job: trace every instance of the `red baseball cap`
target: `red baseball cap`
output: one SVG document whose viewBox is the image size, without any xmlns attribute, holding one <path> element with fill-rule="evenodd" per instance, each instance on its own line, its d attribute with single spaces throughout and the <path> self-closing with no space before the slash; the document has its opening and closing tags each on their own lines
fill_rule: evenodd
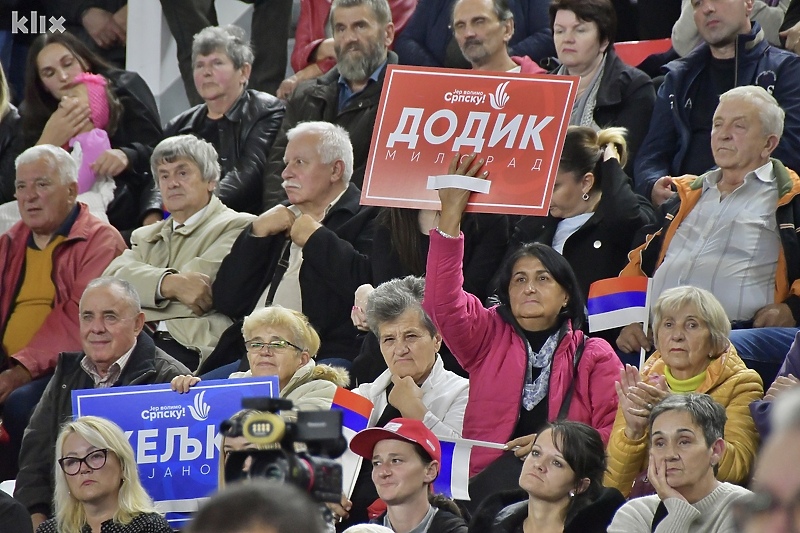
<svg viewBox="0 0 800 533">
<path fill-rule="evenodd" d="M 426 427 L 422 421 L 418 420 L 402 418 L 394 418 L 382 428 L 368 428 L 357 433 L 350 442 L 350 449 L 358 455 L 368 460 L 372 459 L 374 446 L 379 441 L 387 439 L 394 439 L 419 444 L 433 460 L 441 462 L 441 446 L 439 440 L 430 429 Z"/>
</svg>

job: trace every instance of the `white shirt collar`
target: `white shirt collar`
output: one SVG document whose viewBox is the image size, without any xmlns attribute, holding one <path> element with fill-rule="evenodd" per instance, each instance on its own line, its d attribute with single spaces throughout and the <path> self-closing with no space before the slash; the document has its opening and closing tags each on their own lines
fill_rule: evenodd
<svg viewBox="0 0 800 533">
<path fill-rule="evenodd" d="M 173 231 L 181 227 L 185 227 L 193 225 L 198 223 L 202 218 L 208 209 L 211 202 L 198 211 L 189 217 L 183 224 L 179 223 L 173 218 L 172 221 L 172 227 Z"/>
<path fill-rule="evenodd" d="M 753 176 L 762 182 L 767 183 L 771 183 L 775 181 L 774 167 L 771 159 L 767 163 L 749 172 L 745 175 L 745 179 Z M 722 178 L 722 169 L 717 168 L 717 169 L 707 173 L 704 179 L 703 189 L 705 190 L 712 186 L 716 186 Z"/>
</svg>

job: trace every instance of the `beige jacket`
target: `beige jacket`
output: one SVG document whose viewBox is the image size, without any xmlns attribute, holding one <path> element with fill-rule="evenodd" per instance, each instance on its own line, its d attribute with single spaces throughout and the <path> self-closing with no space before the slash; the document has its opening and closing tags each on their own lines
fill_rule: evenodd
<svg viewBox="0 0 800 533">
<path fill-rule="evenodd" d="M 198 223 L 172 231 L 173 223 L 172 217 L 158 223 L 140 228 L 134 231 L 131 237 L 132 248 L 124 252 L 107 267 L 104 274 L 125 279 L 135 287 L 140 297 L 147 321 L 165 321 L 168 332 L 184 346 L 199 349 L 201 353 L 201 361 L 214 349 L 220 336 L 232 322 L 227 316 L 211 311 L 199 317 L 181 302 L 162 299 L 157 300 L 157 291 L 162 277 L 167 273 L 199 272 L 208 275 L 213 282 L 223 258 L 228 254 L 235 240 L 242 231 L 255 217 L 250 214 L 239 213 L 226 207 L 216 196 L 212 196 L 207 209 Z"/>
<path fill-rule="evenodd" d="M 299 368 L 287 384 L 280 392 L 280 397 L 293 401 L 295 411 L 326 410 L 330 408 L 337 387 L 346 387 L 349 383 L 349 374 L 345 369 L 322 364 L 316 364 L 313 359 L 309 359 L 308 363 Z M 240 378 L 253 377 L 252 372 L 249 370 L 245 372 L 234 372 L 228 378 Z"/>
</svg>

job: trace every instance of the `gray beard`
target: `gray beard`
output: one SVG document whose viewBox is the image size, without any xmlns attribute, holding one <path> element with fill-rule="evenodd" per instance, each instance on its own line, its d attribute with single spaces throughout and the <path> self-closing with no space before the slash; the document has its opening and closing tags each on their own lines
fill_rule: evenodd
<svg viewBox="0 0 800 533">
<path fill-rule="evenodd" d="M 490 58 L 489 54 L 485 47 L 481 45 L 476 46 L 465 47 L 469 52 L 462 50 L 462 54 L 466 60 L 474 65 L 481 66 L 487 63 Z"/>
<path fill-rule="evenodd" d="M 340 73 L 346 80 L 360 82 L 365 80 L 386 60 L 386 49 L 381 46 L 374 46 L 365 54 L 354 57 L 353 54 L 346 54 L 337 60 L 337 67 Z"/>
</svg>

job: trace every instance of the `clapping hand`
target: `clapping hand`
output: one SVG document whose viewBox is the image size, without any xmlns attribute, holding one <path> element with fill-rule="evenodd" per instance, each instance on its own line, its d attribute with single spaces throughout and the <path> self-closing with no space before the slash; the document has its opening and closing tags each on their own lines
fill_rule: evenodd
<svg viewBox="0 0 800 533">
<path fill-rule="evenodd" d="M 639 440 L 644 436 L 647 427 L 649 414 L 653 407 L 670 393 L 663 376 L 649 376 L 647 381 L 643 380 L 637 368 L 627 364 L 620 372 L 620 380 L 614 384 L 617 393 L 621 410 L 626 423 L 625 434 L 630 440 Z"/>
<path fill-rule="evenodd" d="M 789 375 L 777 377 L 768 390 L 764 397 L 764 400 L 773 401 L 782 393 L 786 390 L 796 387 L 800 382 L 793 374 L 787 374 Z"/>
</svg>

